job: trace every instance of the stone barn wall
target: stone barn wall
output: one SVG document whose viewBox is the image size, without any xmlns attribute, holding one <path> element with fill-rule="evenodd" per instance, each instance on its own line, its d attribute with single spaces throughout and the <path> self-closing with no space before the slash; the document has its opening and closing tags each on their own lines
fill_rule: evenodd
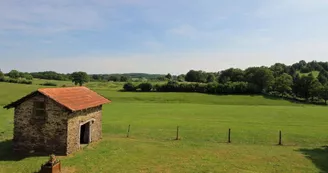
<svg viewBox="0 0 328 173">
<path fill-rule="evenodd" d="M 30 98 L 19 105 L 15 108 L 14 123 L 14 127 L 13 148 L 15 151 L 28 152 L 32 151 L 39 152 L 44 152 L 48 154 L 54 153 L 55 154 L 66 154 L 67 138 L 67 121 L 68 113 L 66 109 L 51 99 L 43 95 L 39 94 L 35 96 Z M 36 120 L 33 115 L 34 101 L 45 101 L 46 108 L 46 118 L 44 121 Z"/>
<path fill-rule="evenodd" d="M 89 120 L 91 124 L 91 142 L 99 141 L 102 137 L 102 124 L 101 120 L 102 116 L 102 106 L 97 106 L 99 107 L 90 108 L 86 110 L 74 112 L 73 113 L 69 115 L 68 123 L 68 127 L 67 148 L 67 154 L 73 153 L 74 152 L 80 149 L 80 125 L 83 124 L 87 123 Z M 93 124 L 91 120 L 95 120 L 93 122 Z"/>
</svg>

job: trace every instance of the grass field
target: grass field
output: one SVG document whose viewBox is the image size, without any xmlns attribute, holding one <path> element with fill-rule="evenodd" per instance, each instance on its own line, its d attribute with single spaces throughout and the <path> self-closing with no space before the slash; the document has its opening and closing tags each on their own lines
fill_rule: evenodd
<svg viewBox="0 0 328 173">
<path fill-rule="evenodd" d="M 296 172 L 328 172 L 328 150 L 324 146 L 328 144 L 328 107 L 296 104 L 283 100 L 266 98 L 262 96 L 220 96 L 192 93 L 138 93 L 118 92 L 122 84 L 93 82 L 86 85 L 90 88 L 111 99 L 112 103 L 104 106 L 103 119 L 103 140 L 97 143 L 91 144 L 82 150 L 72 155 L 65 157 L 61 157 L 64 172 L 173 172 L 260 172 Z M 32 172 L 37 170 L 48 157 L 30 157 L 22 158 L 12 155 L 10 149 L 12 134 L 13 110 L 0 109 L 0 172 Z M 36 85 L 28 85 L 0 83 L 0 106 L 9 103 L 40 87 Z M 279 129 L 283 132 L 283 146 L 277 146 Z M 228 128 L 232 129 L 231 144 L 226 144 Z M 128 124 L 132 124 L 130 138 L 125 138 Z M 174 140 L 177 126 L 180 126 L 180 140 Z M 60 82 L 59 86 L 71 84 L 69 82 Z M 45 81 L 38 81 L 39 84 Z"/>
</svg>

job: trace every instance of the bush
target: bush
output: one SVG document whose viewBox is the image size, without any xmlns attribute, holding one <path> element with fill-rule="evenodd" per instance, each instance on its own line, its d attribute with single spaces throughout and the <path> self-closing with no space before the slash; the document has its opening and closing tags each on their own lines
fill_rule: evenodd
<svg viewBox="0 0 328 173">
<path fill-rule="evenodd" d="M 20 80 L 19 79 L 17 83 L 24 84 L 32 84 L 32 81 L 23 79 Z"/>
<path fill-rule="evenodd" d="M 157 92 L 195 92 L 200 93 L 221 94 L 259 94 L 262 92 L 261 91 L 257 85 L 246 82 L 228 82 L 224 84 L 214 82 L 206 84 L 200 83 L 179 83 L 175 81 L 170 81 L 165 84 L 157 84 L 153 86 L 149 83 L 142 83 L 136 87 L 131 83 L 126 83 L 124 86 L 124 90 L 127 91 L 136 91 L 139 87 L 141 91 L 148 92 L 152 90 L 156 91 Z"/>
<path fill-rule="evenodd" d="M 148 83 L 143 83 L 139 84 L 138 88 L 142 89 L 141 90 L 141 91 L 146 92 L 150 92 L 151 91 L 153 87 L 152 84 Z"/>
<path fill-rule="evenodd" d="M 14 83 L 18 83 L 18 80 L 17 79 L 9 78 L 10 79 L 6 79 L 5 82 Z"/>
<path fill-rule="evenodd" d="M 31 81 L 24 79 L 20 79 L 6 78 L 0 78 L 0 82 L 16 83 L 23 84 L 32 84 L 32 81 Z"/>
<path fill-rule="evenodd" d="M 136 91 L 137 89 L 137 88 L 133 83 L 129 82 L 130 83 L 125 83 L 123 87 L 124 90 L 127 91 Z"/>
<path fill-rule="evenodd" d="M 40 85 L 47 86 L 57 86 L 57 84 L 52 82 L 46 82 Z"/>
</svg>

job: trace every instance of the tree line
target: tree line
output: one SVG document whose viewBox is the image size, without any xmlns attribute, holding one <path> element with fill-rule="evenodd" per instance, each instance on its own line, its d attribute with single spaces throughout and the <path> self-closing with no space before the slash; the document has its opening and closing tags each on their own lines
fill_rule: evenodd
<svg viewBox="0 0 328 173">
<path fill-rule="evenodd" d="M 124 85 L 124 91 L 146 91 L 169 92 L 196 92 L 216 94 L 265 94 L 310 102 L 326 102 L 328 98 L 328 62 L 319 62 L 313 61 L 308 63 L 303 60 L 291 65 L 286 65 L 281 63 L 277 63 L 269 67 L 264 66 L 258 67 L 250 67 L 246 69 L 231 68 L 217 72 L 207 72 L 200 70 L 191 70 L 185 74 L 175 75 L 168 74 L 166 75 L 153 75 L 141 73 L 131 73 L 131 75 L 142 77 L 143 81 L 147 81 L 137 85 L 131 82 L 134 81 L 132 77 L 126 74 L 89 74 L 81 71 L 68 74 L 62 74 L 51 71 L 28 73 L 21 72 L 13 70 L 4 75 L 0 70 L 0 81 L 17 83 L 30 81 L 34 78 L 58 80 L 70 80 L 77 85 L 82 85 L 87 82 L 92 81 L 100 81 L 129 82 Z M 149 82 L 154 81 L 167 81 L 167 83 L 154 85 Z"/>
<path fill-rule="evenodd" d="M 156 74 L 136 73 L 127 73 L 125 74 L 88 74 L 88 77 L 90 81 L 100 81 L 105 82 L 103 81 L 121 82 L 125 82 L 130 81 L 134 79 L 138 81 L 142 81 L 142 79 L 149 80 L 160 80 L 161 76 L 165 76 L 163 75 Z M 46 71 L 42 72 L 33 72 L 29 74 L 31 74 L 33 78 L 45 79 L 50 80 L 61 80 L 63 81 L 72 80 L 72 74 L 74 73 L 66 73 L 68 74 L 53 72 L 55 71 Z"/>
<path fill-rule="evenodd" d="M 169 92 L 196 92 L 216 94 L 265 94 L 303 101 L 310 102 L 319 102 L 324 101 L 326 104 L 328 97 L 328 62 L 318 62 L 314 61 L 307 63 L 303 60 L 290 66 L 281 63 L 277 63 L 269 67 L 262 66 L 260 67 L 250 67 L 244 70 L 236 68 L 232 68 L 217 72 L 211 73 L 199 70 L 190 70 L 188 73 L 175 76 L 169 74 L 165 76 L 169 81 L 168 83 L 153 85 L 149 83 L 142 83 L 139 85 L 135 85 L 132 83 L 126 83 L 123 88 L 126 91 L 146 91 Z"/>
<path fill-rule="evenodd" d="M 0 82 L 16 83 L 27 84 L 32 84 L 32 81 L 33 77 L 28 73 L 18 72 L 20 71 L 14 70 L 10 71 L 8 74 L 4 74 L 0 69 Z"/>
</svg>

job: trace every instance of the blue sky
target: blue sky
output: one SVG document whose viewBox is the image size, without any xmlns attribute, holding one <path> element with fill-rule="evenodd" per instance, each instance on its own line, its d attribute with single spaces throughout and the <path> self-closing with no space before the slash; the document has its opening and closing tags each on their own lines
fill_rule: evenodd
<svg viewBox="0 0 328 173">
<path fill-rule="evenodd" d="M 309 61 L 328 61 L 328 0 L 234 0 L 230 1 L 216 0 L 168 0 L 164 1 L 154 0 L 123 0 L 117 1 L 103 0 L 0 0 L 0 47 L 1 69 L 6 72 L 12 69 L 17 69 L 21 71 L 37 71 L 52 70 L 65 73 L 80 70 L 90 73 L 112 73 L 135 72 L 184 74 L 190 69 L 212 71 L 217 71 L 231 67 L 244 68 L 249 66 L 270 65 L 277 62 L 291 64 L 302 59 Z"/>
</svg>

